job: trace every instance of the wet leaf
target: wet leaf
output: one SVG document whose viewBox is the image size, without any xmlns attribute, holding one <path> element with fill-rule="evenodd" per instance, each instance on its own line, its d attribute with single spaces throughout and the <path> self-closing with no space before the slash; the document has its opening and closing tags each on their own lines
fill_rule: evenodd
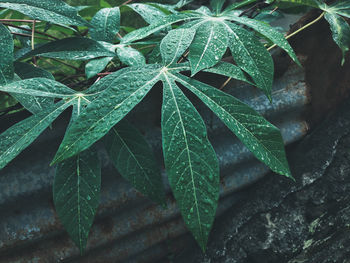
<svg viewBox="0 0 350 263">
<path fill-rule="evenodd" d="M 219 14 L 220 13 L 225 2 L 225 0 L 211 0 L 210 3 L 210 5 L 213 11 L 217 14 Z"/>
<path fill-rule="evenodd" d="M 132 4 L 127 5 L 134 10 L 136 12 L 149 24 L 155 23 L 156 22 L 160 19 L 164 18 L 166 15 L 158 8 L 148 4 L 136 3 Z"/>
<path fill-rule="evenodd" d="M 145 58 L 142 53 L 138 51 L 138 50 L 131 47 L 124 46 L 120 46 L 117 50 L 117 54 L 121 62 L 129 66 L 141 66 L 145 64 L 146 62 Z"/>
<path fill-rule="evenodd" d="M 170 185 L 182 215 L 187 226 L 203 250 L 205 249 L 209 233 L 214 220 L 219 194 L 219 169 L 217 157 L 207 137 L 206 128 L 201 117 L 191 103 L 177 86 L 174 81 L 165 75 L 163 85 L 162 128 L 163 151 L 166 169 Z"/>
<path fill-rule="evenodd" d="M 251 84 L 251 83 L 246 77 L 241 69 L 235 65 L 225 62 L 219 62 L 219 63 L 212 67 L 208 69 L 202 70 L 205 72 L 207 72 L 221 75 L 229 77 L 234 79 L 243 81 Z"/>
<path fill-rule="evenodd" d="M 186 87 L 202 100 L 225 124 L 247 147 L 257 158 L 271 168 L 275 172 L 288 177 L 292 177 L 289 168 L 284 149 L 284 145 L 280 131 L 251 108 L 232 96 L 210 86 L 198 81 L 191 79 L 187 77 L 178 75 L 177 81 Z"/>
<path fill-rule="evenodd" d="M 104 57 L 100 58 L 97 58 L 89 61 L 85 66 L 85 72 L 86 76 L 88 79 L 91 78 L 95 76 L 102 71 L 103 71 L 108 64 L 113 58 L 114 57 Z"/>
<path fill-rule="evenodd" d="M 119 7 L 116 7 L 112 8 L 104 8 L 98 11 L 92 19 L 91 21 L 91 25 L 93 26 L 89 31 L 90 35 L 93 39 L 98 41 L 113 42 L 116 37 L 116 35 L 119 31 L 120 25 L 120 12 Z"/>
<path fill-rule="evenodd" d="M 13 53 L 14 49 L 14 45 L 12 37 L 10 33 L 6 27 L 0 23 L 0 85 L 3 85 L 13 80 L 14 74 L 13 62 L 14 60 Z"/>
<path fill-rule="evenodd" d="M 55 175 L 53 187 L 53 198 L 56 211 L 61 222 L 71 238 L 78 247 L 82 255 L 86 246 L 89 233 L 100 199 L 101 175 L 101 166 L 96 149 L 92 148 L 77 155 L 58 164 Z"/>
<path fill-rule="evenodd" d="M 154 155 L 150 147 L 139 131 L 132 126 L 126 121 L 121 121 L 116 126 L 111 129 L 104 139 L 104 145 L 113 164 L 121 175 L 133 185 L 140 192 L 155 202 L 165 205 L 165 194 L 159 167 L 154 157 Z"/>
<path fill-rule="evenodd" d="M 193 75 L 203 69 L 208 68 L 213 66 L 219 62 L 226 51 L 228 46 L 229 38 L 226 30 L 222 23 L 214 22 L 209 21 L 204 23 L 197 29 L 196 34 L 192 43 L 190 47 L 189 59 L 191 66 L 191 74 Z"/>
<path fill-rule="evenodd" d="M 56 24 L 63 24 L 81 26 L 89 26 L 88 22 L 78 15 L 76 8 L 68 5 L 63 1 L 59 0 L 4 0 L 0 0 L 0 7 L 15 10 L 24 14 L 34 19 L 45 21 Z"/>
</svg>

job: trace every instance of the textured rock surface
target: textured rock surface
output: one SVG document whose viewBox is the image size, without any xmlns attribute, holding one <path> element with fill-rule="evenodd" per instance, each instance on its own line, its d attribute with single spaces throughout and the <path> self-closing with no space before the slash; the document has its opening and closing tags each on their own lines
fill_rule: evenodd
<svg viewBox="0 0 350 263">
<path fill-rule="evenodd" d="M 315 262 L 319 263 L 334 262 L 350 262 L 350 136 L 350 101 L 340 108 L 336 114 L 326 120 L 314 131 L 290 151 L 290 163 L 296 182 L 291 181 L 280 176 L 271 174 L 256 184 L 238 194 L 242 196 L 242 202 L 233 206 L 230 211 L 216 221 L 208 247 L 207 253 L 203 255 L 199 250 L 193 253 L 194 246 L 191 253 L 182 255 L 178 260 L 184 262 L 229 262 L 250 263 Z"/>
</svg>

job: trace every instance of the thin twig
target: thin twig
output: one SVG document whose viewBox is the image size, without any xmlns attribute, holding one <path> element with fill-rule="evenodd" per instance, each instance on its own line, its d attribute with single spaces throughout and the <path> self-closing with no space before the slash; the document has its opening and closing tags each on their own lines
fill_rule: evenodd
<svg viewBox="0 0 350 263">
<path fill-rule="evenodd" d="M 31 34 L 31 46 L 33 51 L 35 47 L 35 42 L 34 44 L 35 38 L 35 22 L 36 24 L 35 19 L 33 22 Z"/>
<path fill-rule="evenodd" d="M 121 4 L 120 6 L 126 5 L 133 1 L 134 0 L 127 0 L 127 1 Z"/>
<path fill-rule="evenodd" d="M 11 32 L 11 34 L 16 35 L 28 37 L 30 37 L 31 39 L 32 35 L 28 34 L 13 32 Z M 50 39 L 42 37 L 36 37 L 36 38 L 50 41 Z"/>
<path fill-rule="evenodd" d="M 19 26 L 4 22 L 2 22 L 2 24 L 7 26 L 19 29 L 26 31 L 30 31 L 31 33 L 32 29 L 26 28 Z M 53 39 L 58 40 L 60 39 L 49 34 L 35 30 L 36 35 L 37 34 L 44 35 L 48 37 L 51 37 Z"/>
</svg>

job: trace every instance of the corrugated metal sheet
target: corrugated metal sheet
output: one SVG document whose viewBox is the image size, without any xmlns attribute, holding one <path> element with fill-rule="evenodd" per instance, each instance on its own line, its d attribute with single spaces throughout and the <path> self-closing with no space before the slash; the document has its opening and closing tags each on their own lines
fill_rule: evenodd
<svg viewBox="0 0 350 263">
<path fill-rule="evenodd" d="M 0 262 L 155 262 L 159 259 L 182 248 L 191 238 L 184 225 L 171 195 L 168 196 L 168 208 L 164 209 L 153 204 L 136 191 L 118 175 L 108 162 L 105 154 L 101 152 L 103 162 L 101 204 L 89 238 L 86 255 L 80 257 L 79 252 L 62 228 L 55 213 L 52 200 L 53 169 L 48 166 L 60 141 L 55 130 L 49 131 L 8 166 L 0 172 Z M 281 129 L 286 144 L 292 143 L 306 134 L 308 127 L 301 115 L 309 101 L 302 69 L 294 67 L 286 72 L 283 77 L 275 81 L 273 92 L 273 101 L 271 105 L 261 92 L 245 85 L 230 84 L 226 91 L 243 100 L 264 115 Z M 269 171 L 267 167 L 255 160 L 246 148 L 206 108 L 200 106 L 200 112 L 207 121 L 210 137 L 219 158 L 221 170 L 221 199 L 219 203 L 218 214 L 222 213 L 238 200 L 234 193 L 238 189 L 261 178 Z M 141 128 L 160 159 L 160 127 L 149 127 L 150 122 L 146 126 Z M 150 111 L 157 108 L 150 98 Z M 55 126 L 62 129 L 63 125 L 59 123 Z"/>
</svg>

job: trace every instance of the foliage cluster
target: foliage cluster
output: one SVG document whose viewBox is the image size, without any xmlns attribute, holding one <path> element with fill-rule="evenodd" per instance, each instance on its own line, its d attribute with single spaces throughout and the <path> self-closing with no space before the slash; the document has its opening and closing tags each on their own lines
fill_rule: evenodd
<svg viewBox="0 0 350 263">
<path fill-rule="evenodd" d="M 283 33 L 267 24 L 281 9 L 304 5 L 322 10 L 322 16 L 329 22 L 333 37 L 345 56 L 350 44 L 350 28 L 343 17 L 350 18 L 350 1 L 337 1 L 331 5 L 315 0 L 291 0 L 263 1 L 265 6 L 254 19 L 251 10 L 255 11 L 261 1 L 247 0 L 228 3 L 222 0 L 211 0 L 209 8 L 205 6 L 193 10 L 184 8 L 190 1 L 180 1 L 176 4 L 152 3 L 133 3 L 129 1 L 118 7 L 112 7 L 105 0 L 100 0 L 100 6 L 85 6 L 73 7 L 60 0 L 0 0 L 1 13 L 0 26 L 0 90 L 8 108 L 17 102 L 33 115 L 12 126 L 0 135 L 0 170 L 4 167 L 39 136 L 66 108 L 73 107 L 71 119 L 61 144 L 52 163 L 57 165 L 53 189 L 54 202 L 59 218 L 73 240 L 83 253 L 99 202 L 101 179 L 101 164 L 94 144 L 99 140 L 103 141 L 111 161 L 122 176 L 133 184 L 135 188 L 157 203 L 165 205 L 165 197 L 160 170 L 150 147 L 137 129 L 123 119 L 149 92 L 155 84 L 162 83 L 163 95 L 161 119 L 163 155 L 166 171 L 171 188 L 186 225 L 204 251 L 215 215 L 219 194 L 219 167 L 217 157 L 209 140 L 204 122 L 194 106 L 182 91 L 186 89 L 200 99 L 246 146 L 258 159 L 277 173 L 292 178 L 285 155 L 283 141 L 279 130 L 247 105 L 227 93 L 192 78 L 200 71 L 221 75 L 248 83 L 258 88 L 271 100 L 274 66 L 269 50 L 278 45 L 299 65 L 298 59 Z M 148 25 L 135 28 L 133 24 L 121 24 L 121 17 L 133 11 Z M 223 56 L 233 58 L 233 63 L 223 62 Z M 67 74 L 61 67 L 70 69 Z M 86 74 L 80 74 L 84 66 Z"/>
</svg>

